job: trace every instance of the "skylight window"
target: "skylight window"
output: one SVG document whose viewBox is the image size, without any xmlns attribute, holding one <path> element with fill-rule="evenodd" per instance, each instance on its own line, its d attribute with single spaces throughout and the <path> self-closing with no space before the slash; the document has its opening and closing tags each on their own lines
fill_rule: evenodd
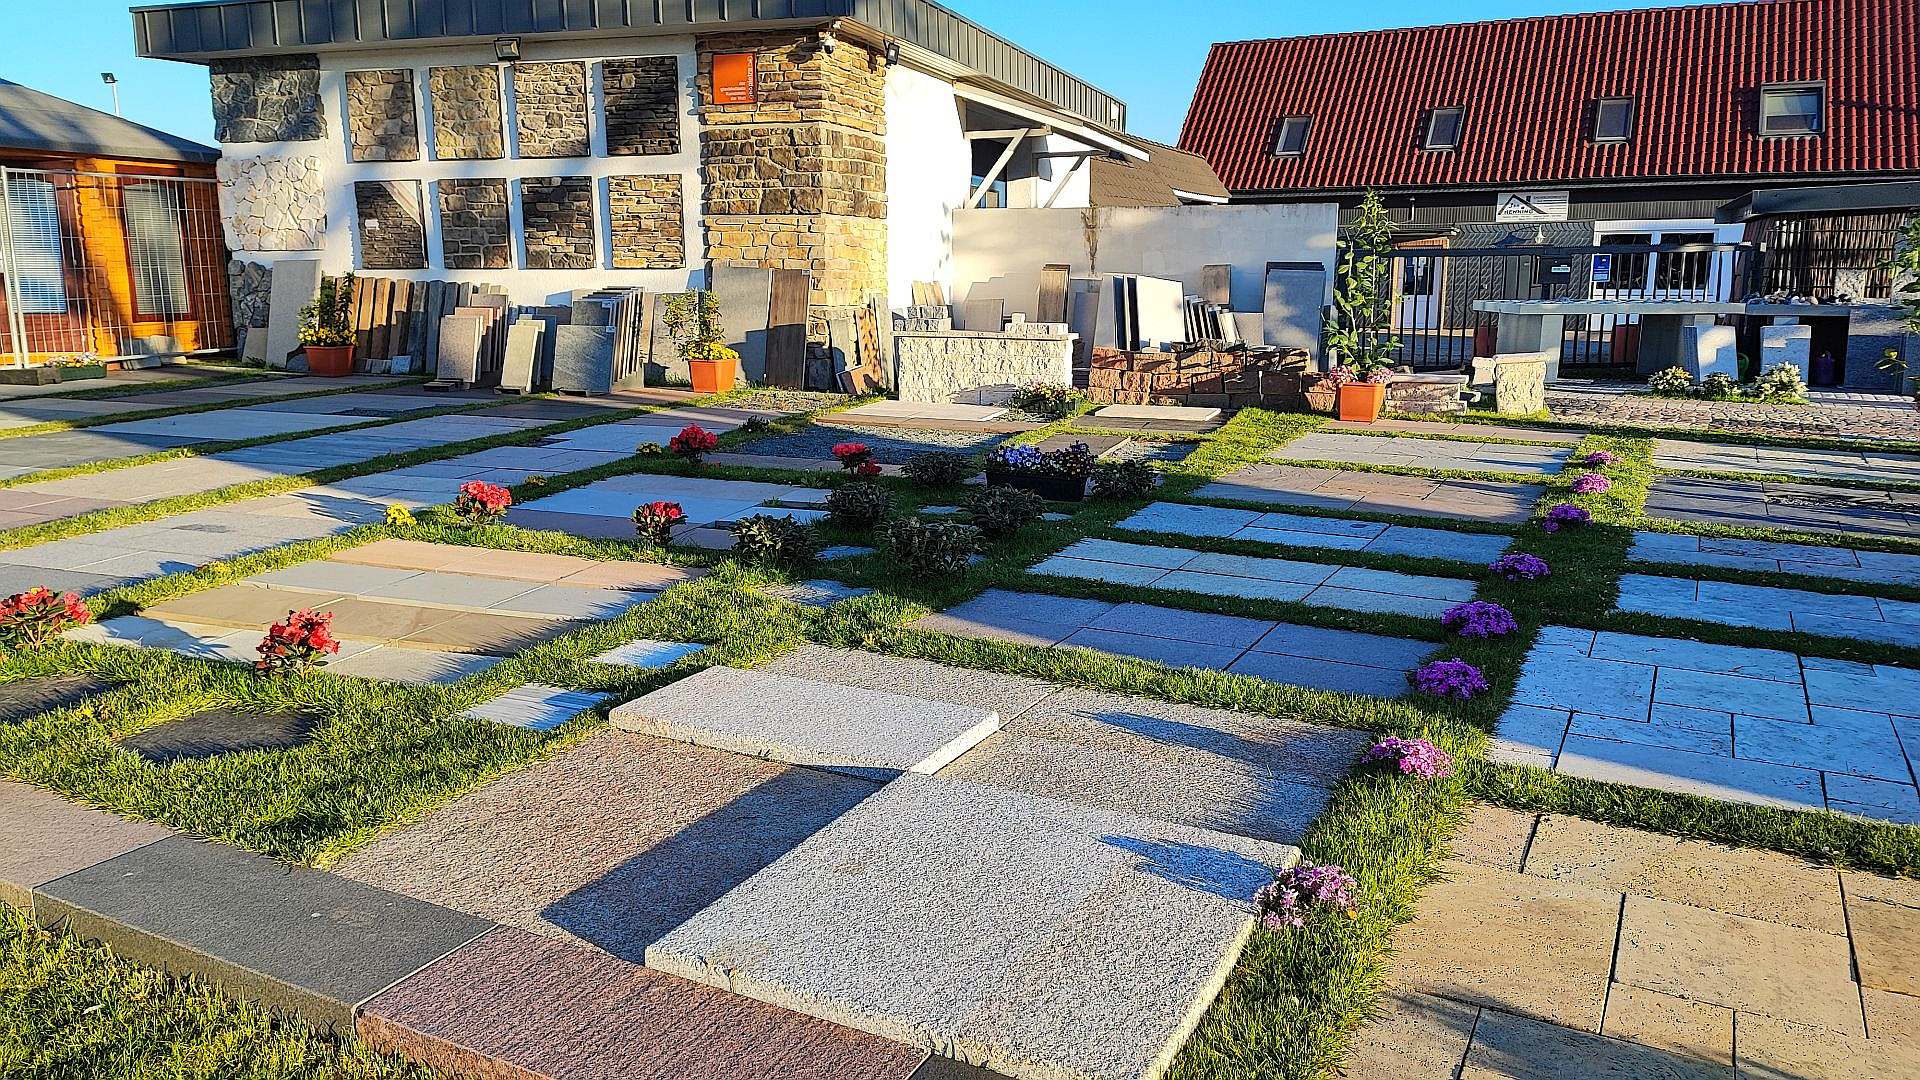
<svg viewBox="0 0 1920 1080">
<path fill-rule="evenodd" d="M 1630 141 L 1632 136 L 1635 106 L 1635 99 L 1627 97 L 1600 98 L 1595 103 L 1592 139 L 1598 143 L 1622 143 Z"/>
<path fill-rule="evenodd" d="M 1808 136 L 1821 134 L 1825 128 L 1824 105 L 1824 87 L 1816 84 L 1793 85 L 1764 87 L 1761 92 L 1759 119 L 1759 133 L 1763 136 Z"/>
<path fill-rule="evenodd" d="M 1289 116 L 1281 119 L 1277 125 L 1272 151 L 1275 156 L 1284 157 L 1296 157 L 1304 155 L 1311 124 L 1311 118 L 1306 116 Z"/>
<path fill-rule="evenodd" d="M 1459 148 L 1463 129 L 1465 108 L 1461 107 L 1444 107 L 1432 110 L 1429 114 L 1422 145 L 1426 150 L 1449 151 Z"/>
</svg>

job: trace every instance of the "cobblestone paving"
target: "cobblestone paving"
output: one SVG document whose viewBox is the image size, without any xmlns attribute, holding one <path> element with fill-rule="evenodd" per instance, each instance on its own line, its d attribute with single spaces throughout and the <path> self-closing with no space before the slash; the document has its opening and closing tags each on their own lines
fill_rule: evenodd
<svg viewBox="0 0 1920 1080">
<path fill-rule="evenodd" d="M 1548 390 L 1547 404 L 1553 420 L 1585 424 L 1609 424 L 1680 428 L 1698 431 L 1786 436 L 1815 436 L 1920 441 L 1920 411 L 1893 399 L 1871 404 L 1816 403 L 1804 405 L 1770 405 L 1740 402 L 1714 402 L 1657 398 L 1645 393 Z"/>
</svg>

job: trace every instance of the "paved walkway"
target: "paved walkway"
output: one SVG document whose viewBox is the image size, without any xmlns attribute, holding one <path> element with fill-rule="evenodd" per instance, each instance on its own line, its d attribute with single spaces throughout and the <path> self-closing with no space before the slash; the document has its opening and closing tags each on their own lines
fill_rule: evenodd
<svg viewBox="0 0 1920 1080">
<path fill-rule="evenodd" d="M 1621 425 L 1684 429 L 1704 433 L 1720 432 L 1782 436 L 1811 436 L 1881 440 L 1920 441 L 1920 411 L 1915 411 L 1911 399 L 1889 396 L 1867 403 L 1827 403 L 1830 399 L 1807 405 L 1773 405 L 1658 398 L 1644 392 L 1629 392 L 1623 387 L 1587 389 L 1563 386 L 1548 388 L 1547 404 L 1553 420 L 1586 425 Z"/>
<path fill-rule="evenodd" d="M 1864 1080 L 1903 1080 L 1920 1074 L 1920 885 L 1817 866 L 1783 855 L 1730 848 L 1556 816 L 1540 817 L 1480 806 L 1455 841 L 1456 857 L 1422 898 L 1416 920 L 1399 931 L 1381 1018 L 1360 1030 L 1343 1068 L 1352 1080 L 1593 1080 L 1623 1077 L 1651 1080 Z"/>
<path fill-rule="evenodd" d="M 1817 634 L 1920 648 L 1920 603 L 1855 594 L 1841 594 L 1725 582 L 1628 574 L 1620 578 L 1618 610 L 1681 619 L 1690 619 L 1743 627 Z"/>
<path fill-rule="evenodd" d="M 1267 456 L 1276 461 L 1329 461 L 1425 469 L 1551 476 L 1563 471 L 1572 450 L 1556 445 L 1494 443 L 1466 441 L 1470 431 L 1459 431 L 1460 438 L 1435 439 L 1412 436 L 1386 437 L 1321 431 L 1294 440 Z"/>
<path fill-rule="evenodd" d="M 1637 562 L 1675 564 L 1832 578 L 1868 585 L 1920 586 L 1920 555 L 1862 550 L 1844 547 L 1718 538 L 1669 533 L 1636 532 L 1628 557 Z"/>
<path fill-rule="evenodd" d="M 1512 523 L 1527 521 L 1545 489 L 1539 485 L 1478 480 L 1450 480 L 1395 474 L 1345 471 L 1325 468 L 1284 465 L 1256 465 L 1242 468 L 1196 490 L 1198 498 L 1262 504 Z"/>
<path fill-rule="evenodd" d="M 59 421 L 85 421 L 96 418 L 223 403 L 263 402 L 322 391 L 387 386 L 397 391 L 412 388 L 379 376 L 351 376 L 338 379 L 311 377 L 265 378 L 216 386 L 167 390 L 158 386 L 152 391 L 101 398 L 67 397 L 48 395 L 0 395 L 0 431 Z M 12 449 L 13 439 L 0 439 L 0 448 Z M 50 389 L 56 388 L 3 387 L 7 390 Z M 32 441 L 40 436 L 21 436 Z M 93 382 L 89 388 L 105 385 Z M 164 381 L 179 382 L 181 377 Z"/>
<path fill-rule="evenodd" d="M 1920 534 L 1920 493 L 1829 487 L 1808 483 L 1786 483 L 1663 476 L 1652 484 L 1644 510 L 1648 517 L 1740 527 L 1760 527 L 1799 531 L 1854 533 L 1903 537 Z"/>
<path fill-rule="evenodd" d="M 1253 541 L 1288 547 L 1340 549 L 1378 554 L 1481 563 L 1490 562 L 1511 547 L 1512 539 L 1506 536 L 1404 526 L 1337 517 L 1249 511 L 1228 508 L 1170 503 L 1153 503 L 1120 522 L 1117 527 L 1124 530 Z"/>
<path fill-rule="evenodd" d="M 1658 468 L 1682 471 L 1792 475 L 1811 479 L 1888 483 L 1920 484 L 1920 456 L 1871 451 L 1837 450 L 1719 444 L 1676 440 L 1656 440 L 1654 462 Z"/>
</svg>

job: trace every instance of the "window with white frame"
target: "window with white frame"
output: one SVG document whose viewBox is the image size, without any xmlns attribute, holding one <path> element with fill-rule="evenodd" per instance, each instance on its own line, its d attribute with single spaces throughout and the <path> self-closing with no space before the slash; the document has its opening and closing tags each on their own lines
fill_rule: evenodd
<svg viewBox="0 0 1920 1080">
<path fill-rule="evenodd" d="M 1298 157 L 1304 155 L 1311 124 L 1311 118 L 1306 116 L 1286 116 L 1279 121 L 1276 128 L 1272 152 L 1276 157 Z"/>
<path fill-rule="evenodd" d="M 1632 97 L 1610 97 L 1597 99 L 1594 109 L 1594 124 L 1591 139 L 1597 143 L 1622 143 L 1630 141 L 1632 135 L 1635 103 Z"/>
<path fill-rule="evenodd" d="M 1825 128 L 1824 105 L 1824 88 L 1817 84 L 1794 84 L 1763 87 L 1760 94 L 1759 134 L 1763 136 L 1808 136 L 1821 134 Z"/>
<path fill-rule="evenodd" d="M 50 181 L 26 177 L 11 177 L 9 185 L 9 222 L 12 240 L 11 264 L 15 274 L 19 309 L 24 314 L 66 314 L 70 308 L 64 274 L 63 239 L 56 188 Z"/>
<path fill-rule="evenodd" d="M 136 311 L 138 316 L 174 318 L 186 315 L 190 309 L 186 275 L 184 241 L 181 224 L 181 200 L 177 182 L 149 181 L 129 183 L 123 190 L 122 211 L 125 224 Z"/>
<path fill-rule="evenodd" d="M 1429 150 L 1449 151 L 1459 148 L 1463 131 L 1465 109 L 1461 107 L 1445 107 L 1432 110 L 1428 115 L 1422 143 L 1423 148 Z"/>
</svg>

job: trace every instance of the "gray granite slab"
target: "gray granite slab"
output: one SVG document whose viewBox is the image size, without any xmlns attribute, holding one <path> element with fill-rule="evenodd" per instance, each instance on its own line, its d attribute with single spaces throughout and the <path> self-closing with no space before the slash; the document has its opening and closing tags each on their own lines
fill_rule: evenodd
<svg viewBox="0 0 1920 1080">
<path fill-rule="evenodd" d="M 1422 517 L 1440 517 L 1516 524 L 1529 520 L 1535 504 L 1545 493 L 1545 488 L 1534 484 L 1445 479 L 1266 464 L 1244 467 L 1196 490 L 1195 497 L 1267 505 L 1313 507 L 1331 510 L 1352 510 Z"/>
<path fill-rule="evenodd" d="M 1572 452 L 1570 448 L 1538 444 L 1522 445 L 1408 437 L 1380 437 L 1331 432 L 1314 432 L 1289 442 L 1268 455 L 1270 459 L 1288 461 L 1324 461 L 1408 467 L 1426 469 L 1512 473 L 1547 476 L 1560 474 Z"/>
<path fill-rule="evenodd" d="M 896 693 L 863 689 L 766 672 L 714 666 L 614 709 L 611 720 L 619 729 L 781 761 L 882 779 L 896 772 L 934 773 L 999 728 L 1001 719 L 995 712 Z"/>
<path fill-rule="evenodd" d="M 87 675 L 68 675 L 25 678 L 0 685 L 0 725 L 22 721 L 46 712 L 73 708 L 113 688 L 114 683 Z"/>
<path fill-rule="evenodd" d="M 1293 848 L 961 781 L 903 776 L 648 948 L 647 965 L 777 1005 L 1035 1080 L 1137 1080 L 1163 1069 L 1224 980 L 1251 927 L 1250 894 L 1299 855 Z M 993 851 L 992 872 L 983 874 L 979 851 Z"/>
<path fill-rule="evenodd" d="M 658 641 L 651 639 L 642 639 L 628 643 L 592 657 L 590 662 L 608 665 L 644 668 L 662 668 L 705 650 L 708 646 L 700 644 Z"/>
<path fill-rule="evenodd" d="M 119 739 L 119 744 L 155 764 L 203 760 L 234 753 L 293 749 L 310 741 L 320 719 L 309 713 L 291 710 L 264 711 L 234 708 L 215 708 L 183 716 Z"/>
<path fill-rule="evenodd" d="M 500 696 L 474 706 L 461 715 L 468 719 L 484 720 L 541 732 L 554 730 L 573 718 L 610 700 L 610 695 L 567 690 L 563 688 L 534 683 L 517 687 Z"/>
<path fill-rule="evenodd" d="M 764 664 L 755 670 L 875 691 L 897 693 L 995 713 L 1007 724 L 1059 689 L 1055 684 L 1040 680 L 988 671 L 956 667 L 919 659 L 807 644 Z"/>
</svg>

